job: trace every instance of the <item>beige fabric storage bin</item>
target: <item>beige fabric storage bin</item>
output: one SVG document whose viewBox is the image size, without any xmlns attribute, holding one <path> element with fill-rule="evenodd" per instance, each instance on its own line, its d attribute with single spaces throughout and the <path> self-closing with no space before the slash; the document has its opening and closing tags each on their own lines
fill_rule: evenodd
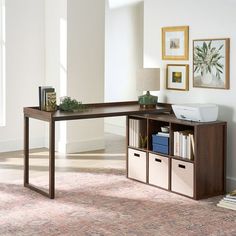
<svg viewBox="0 0 236 236">
<path fill-rule="evenodd" d="M 168 189 L 169 177 L 169 159 L 166 157 L 150 153 L 149 156 L 149 183 L 153 185 L 167 189 Z"/>
<path fill-rule="evenodd" d="M 178 160 L 172 159 L 172 164 L 171 183 L 171 190 L 175 192 L 183 194 L 187 196 L 193 197 L 193 191 L 194 187 L 193 186 L 193 182 L 194 172 L 193 163 L 186 162 Z"/>
<path fill-rule="evenodd" d="M 128 177 L 134 179 L 138 180 L 142 182 L 146 182 L 146 152 L 136 150 L 129 148 L 128 151 Z"/>
</svg>

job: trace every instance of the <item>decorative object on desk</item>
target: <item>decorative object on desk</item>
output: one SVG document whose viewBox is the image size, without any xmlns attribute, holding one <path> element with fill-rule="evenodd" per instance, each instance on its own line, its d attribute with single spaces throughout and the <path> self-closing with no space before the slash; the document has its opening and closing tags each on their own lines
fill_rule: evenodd
<svg viewBox="0 0 236 236">
<path fill-rule="evenodd" d="M 189 56 L 189 27 L 187 26 L 178 26 L 176 27 L 163 27 L 162 30 L 162 59 L 165 60 L 188 60 Z"/>
<path fill-rule="evenodd" d="M 169 133 L 169 128 L 171 127 L 167 126 L 162 126 L 161 129 L 162 132 L 165 133 Z"/>
<path fill-rule="evenodd" d="M 59 108 L 61 111 L 72 112 L 81 112 L 86 110 L 87 108 L 87 106 L 83 104 L 81 103 L 83 102 L 79 102 L 75 99 L 71 99 L 73 98 L 69 97 L 65 96 L 67 97 L 62 97 L 60 103 Z"/>
<path fill-rule="evenodd" d="M 176 90 L 180 90 L 185 91 L 189 90 L 189 67 L 188 65 L 176 64 L 169 64 L 167 65 L 166 76 L 166 87 L 167 89 Z"/>
<path fill-rule="evenodd" d="M 155 91 L 160 90 L 160 69 L 158 68 L 155 69 L 151 68 L 145 68 L 137 71 L 137 90 L 143 91 L 147 91 L 145 95 L 139 96 L 138 100 L 141 108 L 155 108 L 158 100 L 158 97 L 150 94 L 150 91 Z"/>
<path fill-rule="evenodd" d="M 147 135 L 142 135 L 140 132 L 140 148 L 144 148 L 143 149 L 147 148 L 147 137 L 148 139 Z"/>
<path fill-rule="evenodd" d="M 229 38 L 223 39 L 210 39 L 194 40 L 193 43 L 193 87 L 212 88 L 225 89 L 229 89 Z"/>
<path fill-rule="evenodd" d="M 45 110 L 50 112 L 55 111 L 57 110 L 56 95 L 56 93 L 54 92 L 47 92 L 46 95 L 45 103 L 46 102 Z"/>
<path fill-rule="evenodd" d="M 40 110 L 44 110 L 45 112 L 46 108 L 46 97 L 47 93 L 51 93 L 56 91 L 55 90 L 52 86 L 39 86 L 39 108 Z"/>
</svg>

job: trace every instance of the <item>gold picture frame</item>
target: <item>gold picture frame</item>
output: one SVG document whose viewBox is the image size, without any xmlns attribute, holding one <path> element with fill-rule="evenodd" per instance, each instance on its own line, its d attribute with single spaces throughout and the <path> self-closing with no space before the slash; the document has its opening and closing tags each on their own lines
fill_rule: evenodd
<svg viewBox="0 0 236 236">
<path fill-rule="evenodd" d="M 174 27 L 163 27 L 162 30 L 162 59 L 165 60 L 188 60 L 189 58 L 189 26 L 178 26 Z"/>
<path fill-rule="evenodd" d="M 213 39 L 199 39 L 193 40 L 193 87 L 215 89 L 230 89 L 230 83 L 229 79 L 230 75 L 229 67 L 230 59 L 230 38 L 215 38 Z M 208 63 L 206 64 L 205 58 L 208 58 Z M 213 60 L 210 59 L 213 58 Z"/>
<path fill-rule="evenodd" d="M 166 89 L 171 90 L 188 91 L 189 89 L 189 65 L 187 64 L 167 64 L 166 73 Z"/>
</svg>

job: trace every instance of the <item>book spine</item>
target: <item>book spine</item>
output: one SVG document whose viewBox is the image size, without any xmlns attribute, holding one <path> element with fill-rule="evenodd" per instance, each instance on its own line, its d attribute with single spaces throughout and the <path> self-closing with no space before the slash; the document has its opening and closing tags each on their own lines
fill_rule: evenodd
<svg viewBox="0 0 236 236">
<path fill-rule="evenodd" d="M 182 137 L 182 156 L 183 158 L 187 158 L 187 136 L 183 134 Z"/>
<path fill-rule="evenodd" d="M 188 135 L 187 138 L 187 159 L 191 160 L 191 144 L 190 135 Z"/>
<path fill-rule="evenodd" d="M 176 143 L 177 136 L 177 132 L 174 132 L 174 156 L 177 156 L 177 141 Z"/>
<path fill-rule="evenodd" d="M 179 135 L 179 156 L 182 157 L 183 155 L 183 135 L 181 132 Z"/>
<path fill-rule="evenodd" d="M 137 120 L 137 146 L 139 149 L 140 145 L 140 120 Z"/>
<path fill-rule="evenodd" d="M 180 156 L 180 133 L 178 132 L 176 132 L 176 156 Z"/>
</svg>

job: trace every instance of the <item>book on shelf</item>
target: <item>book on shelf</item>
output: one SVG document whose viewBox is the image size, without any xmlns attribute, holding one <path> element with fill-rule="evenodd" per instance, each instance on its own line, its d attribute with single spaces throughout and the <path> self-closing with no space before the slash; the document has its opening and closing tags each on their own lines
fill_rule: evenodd
<svg viewBox="0 0 236 236">
<path fill-rule="evenodd" d="M 42 110 L 46 110 L 46 94 L 48 93 L 55 92 L 55 89 L 51 86 L 39 86 L 39 109 Z"/>
<path fill-rule="evenodd" d="M 45 95 L 45 110 L 48 111 L 55 111 L 57 109 L 56 98 L 56 93 L 54 92 L 46 92 Z"/>
<path fill-rule="evenodd" d="M 174 156 L 178 156 L 183 158 L 186 159 L 193 160 L 194 152 L 194 148 L 193 150 L 194 144 L 193 135 L 191 130 L 186 130 L 182 131 L 175 131 L 174 134 Z"/>
<path fill-rule="evenodd" d="M 129 144 L 130 146 L 139 148 L 140 146 L 140 120 L 134 119 L 129 119 Z"/>
</svg>

